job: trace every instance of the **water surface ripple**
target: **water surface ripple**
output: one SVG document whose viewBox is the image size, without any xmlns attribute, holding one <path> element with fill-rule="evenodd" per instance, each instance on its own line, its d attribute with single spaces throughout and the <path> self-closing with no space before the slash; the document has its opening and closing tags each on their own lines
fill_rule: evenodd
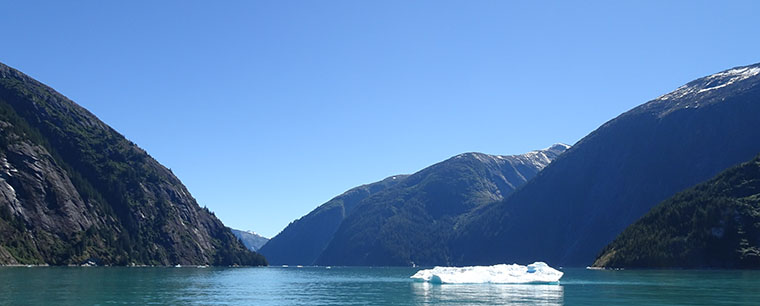
<svg viewBox="0 0 760 306">
<path fill-rule="evenodd" d="M 0 305 L 161 305 L 170 304 L 193 305 L 521 305 L 760 305 L 760 271 L 736 271 L 720 270 L 698 271 L 672 270 L 618 271 L 592 271 L 581 269 L 567 269 L 559 285 L 508 285 L 470 284 L 443 285 L 415 282 L 407 278 L 420 269 L 404 268 L 305 267 L 225 268 L 148 268 L 102 267 L 81 268 L 73 267 L 0 267 Z"/>
</svg>

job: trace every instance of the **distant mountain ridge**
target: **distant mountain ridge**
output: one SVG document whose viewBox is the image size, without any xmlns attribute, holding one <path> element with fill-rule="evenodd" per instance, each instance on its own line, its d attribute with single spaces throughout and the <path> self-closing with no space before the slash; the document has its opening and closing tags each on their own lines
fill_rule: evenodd
<svg viewBox="0 0 760 306">
<path fill-rule="evenodd" d="M 250 250 L 256 252 L 264 245 L 269 241 L 269 239 L 258 234 L 252 231 L 244 231 L 235 229 L 231 229 L 232 233 Z"/>
<path fill-rule="evenodd" d="M 405 237 L 394 237 L 393 241 L 410 245 L 419 242 L 421 247 L 436 235 L 423 236 L 435 227 L 447 232 L 453 229 L 444 227 L 451 224 L 451 220 L 475 207 L 500 200 L 529 179 L 570 146 L 558 143 L 544 150 L 533 151 L 522 155 L 504 156 L 475 153 L 464 153 L 424 169 L 410 176 L 394 176 L 379 182 L 354 188 L 319 207 L 307 215 L 295 221 L 263 247 L 261 251 L 274 264 L 364 265 L 410 265 L 414 261 L 420 264 L 433 261 L 443 264 L 447 258 L 422 254 L 435 251 L 445 254 L 449 252 L 437 245 L 430 245 L 423 249 L 413 249 L 404 246 L 410 253 L 404 257 L 397 254 L 390 256 L 378 255 L 387 251 L 392 253 L 394 248 L 388 248 L 376 242 L 390 238 L 394 229 L 400 230 Z M 314 222 L 318 216 L 331 216 L 328 228 L 324 223 Z M 415 229 L 404 227 L 414 218 L 422 217 Z M 419 215 L 400 213 L 400 209 L 419 209 Z M 343 203 L 351 203 L 344 209 Z M 360 240 L 353 235 L 361 235 Z M 372 223 L 364 223 L 371 219 Z"/>
<path fill-rule="evenodd" d="M 677 192 L 713 176 L 730 166 L 749 159 L 760 150 L 760 64 L 730 69 L 692 81 L 670 93 L 635 108 L 609 121 L 585 137 L 528 183 L 504 201 L 477 211 L 457 225 L 462 229 L 452 243 L 456 264 L 486 264 L 506 262 L 530 262 L 541 259 L 552 265 L 575 266 L 589 266 L 601 249 L 625 228 L 643 215 L 656 204 Z"/>
<path fill-rule="evenodd" d="M 345 219 L 330 242 L 315 263 L 319 265 L 381 265 L 398 266 L 421 265 L 450 265 L 452 261 L 447 243 L 456 231 L 455 225 L 459 218 L 478 208 L 501 200 L 532 178 L 570 147 L 564 144 L 556 144 L 546 149 L 534 151 L 525 154 L 508 156 L 477 153 L 464 153 L 426 168 L 410 176 L 398 184 L 371 196 L 359 203 L 353 213 Z"/>
<path fill-rule="evenodd" d="M 760 154 L 752 160 L 728 169 L 709 181 L 697 185 L 679 193 L 656 206 L 640 219 L 625 230 L 600 253 L 593 265 L 597 267 L 620 268 L 760 268 Z"/>
<path fill-rule="evenodd" d="M 83 108 L 51 88 L 10 67 L 0 63 L 0 187 L 0 264 L 30 264 L 75 265 L 88 262 L 106 265 L 265 265 L 266 261 L 261 255 L 248 251 L 208 209 L 201 208 L 176 176 L 140 148 Z"/>
<path fill-rule="evenodd" d="M 359 202 L 371 195 L 386 189 L 405 179 L 408 175 L 396 175 L 374 183 L 362 185 L 351 189 L 321 205 L 306 215 L 290 223 L 286 228 L 264 245 L 260 251 L 267 256 L 272 264 L 292 264 L 311 265 L 321 253 L 341 223 L 354 209 Z"/>
</svg>

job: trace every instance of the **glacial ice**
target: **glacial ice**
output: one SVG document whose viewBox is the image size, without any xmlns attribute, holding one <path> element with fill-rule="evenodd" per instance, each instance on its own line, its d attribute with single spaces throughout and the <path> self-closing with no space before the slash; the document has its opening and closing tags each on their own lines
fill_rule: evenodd
<svg viewBox="0 0 760 306">
<path fill-rule="evenodd" d="M 536 262 L 526 266 L 515 264 L 508 265 L 504 264 L 489 266 L 447 267 L 438 267 L 418 271 L 417 273 L 410 277 L 416 281 L 444 284 L 469 284 L 480 283 L 503 284 L 532 283 L 557 283 L 564 273 L 552 268 L 543 262 Z"/>
</svg>

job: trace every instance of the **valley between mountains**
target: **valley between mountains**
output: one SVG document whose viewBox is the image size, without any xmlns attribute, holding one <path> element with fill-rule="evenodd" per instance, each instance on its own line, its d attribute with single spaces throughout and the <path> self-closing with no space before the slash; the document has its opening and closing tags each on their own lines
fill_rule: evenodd
<svg viewBox="0 0 760 306">
<path fill-rule="evenodd" d="M 760 268 L 760 204 L 757 167 L 760 150 L 760 64 L 737 67 L 700 78 L 609 120 L 571 146 L 559 143 L 520 155 L 493 155 L 473 152 L 460 154 L 410 174 L 390 174 L 386 179 L 349 189 L 294 221 L 271 239 L 226 227 L 209 209 L 200 206 L 178 177 L 127 138 L 57 91 L 10 67 L 0 65 L 0 264 L 99 265 L 265 265 L 270 264 L 351 266 L 480 265 L 542 261 L 558 266 L 639 267 Z"/>
</svg>

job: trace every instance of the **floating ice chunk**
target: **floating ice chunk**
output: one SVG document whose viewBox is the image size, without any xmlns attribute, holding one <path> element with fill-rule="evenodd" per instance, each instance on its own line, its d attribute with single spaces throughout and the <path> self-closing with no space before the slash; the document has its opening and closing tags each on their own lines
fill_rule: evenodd
<svg viewBox="0 0 760 306">
<path fill-rule="evenodd" d="M 432 269 L 421 270 L 409 278 L 419 281 L 435 283 L 463 284 L 474 283 L 511 284 L 520 283 L 557 283 L 564 273 L 552 268 L 543 262 L 536 262 L 526 266 L 515 264 L 510 265 L 503 264 L 488 266 L 452 267 L 436 267 Z"/>
</svg>

